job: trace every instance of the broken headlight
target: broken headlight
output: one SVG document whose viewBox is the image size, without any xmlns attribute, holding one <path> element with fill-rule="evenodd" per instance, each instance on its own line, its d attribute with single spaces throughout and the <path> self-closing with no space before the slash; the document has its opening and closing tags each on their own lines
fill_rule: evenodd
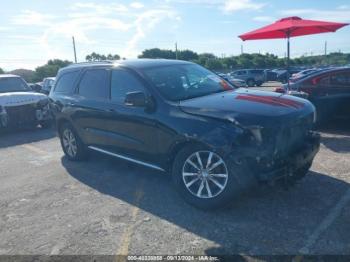
<svg viewBox="0 0 350 262">
<path fill-rule="evenodd" d="M 262 127 L 260 126 L 249 126 L 245 128 L 248 129 L 256 141 L 260 144 L 261 144 L 263 140 L 262 135 Z"/>
</svg>

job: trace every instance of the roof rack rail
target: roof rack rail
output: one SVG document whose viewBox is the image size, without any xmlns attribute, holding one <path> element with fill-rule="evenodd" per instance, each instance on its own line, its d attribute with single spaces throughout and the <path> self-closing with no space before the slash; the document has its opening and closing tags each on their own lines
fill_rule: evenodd
<svg viewBox="0 0 350 262">
<path fill-rule="evenodd" d="M 89 61 L 85 62 L 73 63 L 68 66 L 71 66 L 85 65 L 94 64 L 112 64 L 116 62 L 118 60 L 100 60 L 98 61 Z"/>
</svg>

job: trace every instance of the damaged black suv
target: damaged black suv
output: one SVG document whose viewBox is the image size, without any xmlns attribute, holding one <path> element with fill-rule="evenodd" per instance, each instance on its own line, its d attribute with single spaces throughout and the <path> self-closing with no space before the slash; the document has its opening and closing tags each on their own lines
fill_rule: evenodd
<svg viewBox="0 0 350 262">
<path fill-rule="evenodd" d="M 208 209 L 216 208 L 228 203 L 241 192 L 261 183 L 277 180 L 294 182 L 306 175 L 319 148 L 320 136 L 311 131 L 315 116 L 315 108 L 311 103 L 303 99 L 282 94 L 244 89 L 237 89 L 215 74 L 198 65 L 189 62 L 165 60 L 145 60 L 141 59 L 116 62 L 87 63 L 72 65 L 61 70 L 58 74 L 56 83 L 50 94 L 51 105 L 53 109 L 62 146 L 67 158 L 71 160 L 81 160 L 86 157 L 89 149 L 162 171 L 170 173 L 177 189 L 187 202 L 199 208 Z"/>
</svg>

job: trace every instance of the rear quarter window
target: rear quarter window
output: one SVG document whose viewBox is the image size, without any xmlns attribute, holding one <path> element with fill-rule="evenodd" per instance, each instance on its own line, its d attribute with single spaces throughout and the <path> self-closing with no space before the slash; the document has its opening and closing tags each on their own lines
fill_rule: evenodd
<svg viewBox="0 0 350 262">
<path fill-rule="evenodd" d="M 68 94 L 73 93 L 75 86 L 76 81 L 80 72 L 78 69 L 77 71 L 73 71 L 65 73 L 64 73 L 58 78 L 54 91 L 56 93 L 61 93 Z"/>
</svg>

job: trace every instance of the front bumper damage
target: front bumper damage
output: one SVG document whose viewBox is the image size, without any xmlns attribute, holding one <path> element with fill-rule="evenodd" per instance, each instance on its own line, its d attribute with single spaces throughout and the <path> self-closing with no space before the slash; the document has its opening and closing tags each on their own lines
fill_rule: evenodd
<svg viewBox="0 0 350 262">
<path fill-rule="evenodd" d="M 296 175 L 299 171 L 304 169 L 308 170 L 310 168 L 314 158 L 319 150 L 320 144 L 320 136 L 318 133 L 310 131 L 308 135 L 305 138 L 301 146 L 291 152 L 284 152 L 284 154 L 275 154 L 272 150 L 257 149 L 257 147 L 245 147 L 244 149 L 240 148 L 238 152 L 233 152 L 230 158 L 234 161 L 235 165 L 242 165 L 251 172 L 250 176 L 259 182 L 268 182 L 286 177 Z"/>
<path fill-rule="evenodd" d="M 52 116 L 50 111 L 49 104 L 44 105 L 38 104 L 29 104 L 27 105 L 16 106 L 2 107 L 0 109 L 0 128 L 4 128 L 24 126 L 31 125 L 36 125 L 46 121 L 52 121 Z"/>
</svg>

